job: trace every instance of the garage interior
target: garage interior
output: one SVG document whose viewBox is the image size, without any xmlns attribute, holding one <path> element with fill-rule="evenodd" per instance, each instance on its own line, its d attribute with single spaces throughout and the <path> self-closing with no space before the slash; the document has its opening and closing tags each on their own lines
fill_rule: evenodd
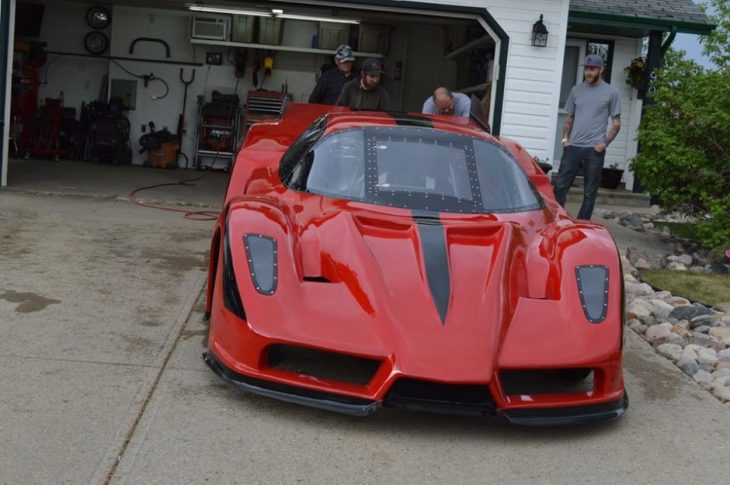
<svg viewBox="0 0 730 485">
<path fill-rule="evenodd" d="M 343 3 L 309 2 L 303 3 L 160 0 L 70 1 L 16 1 L 9 150 L 11 160 L 8 183 L 13 185 L 13 167 L 34 160 L 73 160 L 99 164 L 228 171 L 250 124 L 278 117 L 285 100 L 306 103 L 320 73 L 331 64 L 335 47 L 346 42 L 355 49 L 355 72 L 365 57 L 381 58 L 384 68 L 383 85 L 389 93 L 391 111 L 419 112 L 425 99 L 439 86 L 479 97 L 486 114 L 493 110 L 495 59 L 500 43 L 474 15 L 378 6 L 346 8 Z M 34 170 L 26 166 L 21 172 L 29 175 Z M 37 164 L 38 171 L 50 165 Z"/>
</svg>

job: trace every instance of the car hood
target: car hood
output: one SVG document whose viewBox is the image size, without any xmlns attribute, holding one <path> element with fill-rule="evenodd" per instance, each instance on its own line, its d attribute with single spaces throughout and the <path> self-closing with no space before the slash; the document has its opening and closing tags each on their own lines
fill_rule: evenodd
<svg viewBox="0 0 730 485">
<path fill-rule="evenodd" d="M 409 375 L 433 379 L 458 379 L 463 382 L 484 382 L 492 375 L 500 344 L 512 321 L 520 298 L 530 297 L 531 279 L 550 270 L 544 265 L 533 265 L 532 276 L 528 275 L 526 261 L 533 259 L 535 235 L 523 229 L 534 225 L 499 219 L 489 215 L 455 218 L 437 214 L 391 213 L 355 209 L 322 211 L 316 216 L 306 217 L 306 210 L 295 214 L 251 207 L 250 203 L 244 210 L 232 210 L 229 227 L 236 273 L 249 324 L 254 332 L 282 341 L 391 360 L 393 368 Z M 278 240 L 278 285 L 274 295 L 264 295 L 256 291 L 249 276 L 250 270 L 240 236 L 247 233 L 263 234 Z M 535 211 L 530 217 L 540 219 L 545 218 L 545 211 Z"/>
</svg>

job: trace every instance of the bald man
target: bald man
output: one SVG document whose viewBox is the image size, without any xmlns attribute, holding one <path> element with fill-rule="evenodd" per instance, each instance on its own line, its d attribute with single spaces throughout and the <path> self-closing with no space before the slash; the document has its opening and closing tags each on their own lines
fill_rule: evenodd
<svg viewBox="0 0 730 485">
<path fill-rule="evenodd" d="M 434 91 L 433 95 L 424 102 L 422 109 L 422 113 L 427 114 L 431 114 L 450 115 L 464 117 L 469 117 L 470 113 L 471 101 L 467 95 L 460 93 L 453 93 L 448 89 L 444 87 L 439 87 Z"/>
</svg>

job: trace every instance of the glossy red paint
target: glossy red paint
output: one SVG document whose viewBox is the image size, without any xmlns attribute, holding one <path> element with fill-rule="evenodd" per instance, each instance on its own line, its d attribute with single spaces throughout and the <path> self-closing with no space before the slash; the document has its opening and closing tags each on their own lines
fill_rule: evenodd
<svg viewBox="0 0 730 485">
<path fill-rule="evenodd" d="M 309 389 L 383 402 L 394 380 L 403 376 L 434 382 L 483 385 L 489 388 L 499 414 L 514 409 L 538 409 L 596 404 L 623 398 L 622 356 L 623 291 L 619 256 L 613 239 L 601 225 L 575 221 L 556 203 L 547 177 L 517 142 L 496 139 L 465 123 L 455 123 L 441 117 L 431 117 L 434 129 L 450 131 L 495 141 L 513 153 L 545 201 L 544 209 L 521 213 L 469 215 L 441 213 L 439 217 L 446 243 L 451 290 L 445 322 L 440 317 L 429 290 L 418 228 L 411 211 L 331 198 L 289 190 L 278 178 L 278 163 L 288 147 L 317 117 L 328 112 L 327 131 L 359 126 L 396 124 L 390 115 L 379 113 L 351 113 L 342 107 L 331 111 L 322 106 L 292 104 L 281 122 L 253 126 L 236 160 L 211 248 L 206 310 L 210 313 L 209 349 L 226 368 L 248 377 Z M 278 370 L 267 366 L 267 347 L 283 343 L 375 359 L 382 363 L 368 385 L 357 385 Z M 502 370 L 592 368 L 596 377 L 592 392 L 561 394 L 504 395 L 499 377 Z M 261 234 L 277 240 L 278 281 L 276 293 L 266 297 L 255 290 L 243 243 L 243 234 Z M 575 266 L 602 264 L 609 269 L 608 307 L 605 320 L 599 324 L 589 323 L 582 309 L 575 274 Z M 247 317 L 241 320 L 224 307 L 222 293 L 222 243 L 227 228 L 238 289 Z"/>
</svg>

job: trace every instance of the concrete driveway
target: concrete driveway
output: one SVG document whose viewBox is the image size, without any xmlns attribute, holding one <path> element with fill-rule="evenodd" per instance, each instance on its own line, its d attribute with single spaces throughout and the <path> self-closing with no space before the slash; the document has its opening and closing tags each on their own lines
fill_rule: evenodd
<svg viewBox="0 0 730 485">
<path fill-rule="evenodd" d="M 0 191 L 0 367 L 0 483 L 129 483 L 624 483 L 725 483 L 730 453 L 730 411 L 630 332 L 627 336 L 626 378 L 632 406 L 622 419 L 587 427 L 548 429 L 520 429 L 500 423 L 453 417 L 389 412 L 370 418 L 351 418 L 249 395 L 223 384 L 201 361 L 206 332 L 201 301 L 206 255 L 212 223 L 185 220 L 180 214 L 147 209 L 123 201 L 21 194 Z"/>
</svg>

